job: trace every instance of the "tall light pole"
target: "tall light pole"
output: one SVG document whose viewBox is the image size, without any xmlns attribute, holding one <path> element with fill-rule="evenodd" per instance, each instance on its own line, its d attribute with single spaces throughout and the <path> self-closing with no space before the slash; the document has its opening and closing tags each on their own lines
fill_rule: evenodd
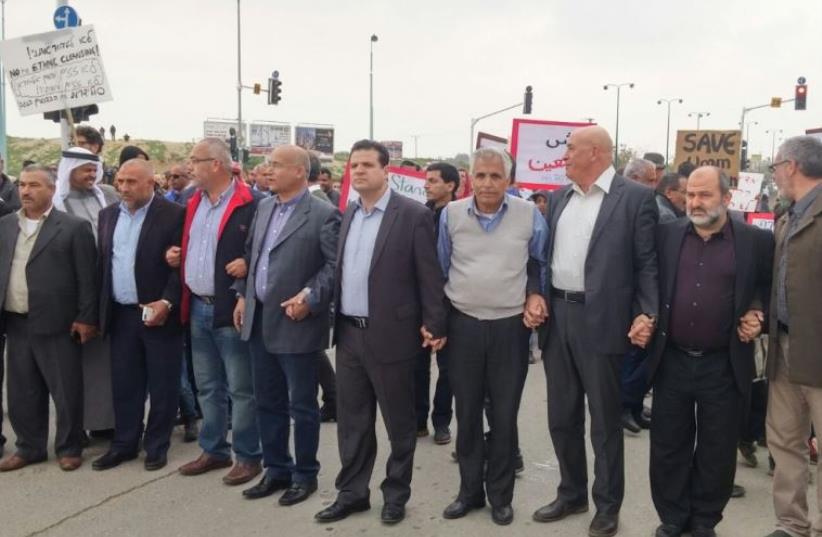
<svg viewBox="0 0 822 537">
<path fill-rule="evenodd" d="M 237 90 L 238 108 L 237 131 L 238 157 L 241 153 L 240 148 L 244 139 L 242 127 L 242 81 L 241 58 L 241 17 L 240 0 L 237 0 Z M 238 160 L 242 160 L 239 156 Z"/>
<path fill-rule="evenodd" d="M 2 63 L 0 60 L 0 157 L 8 160 L 7 150 L 6 127 L 5 87 L 4 71 Z M 5 6 L 6 0 L 0 0 L 0 40 L 5 40 Z"/>
<path fill-rule="evenodd" d="M 784 130 L 780 129 L 776 129 L 770 130 L 770 129 L 765 131 L 765 134 L 772 134 L 772 143 L 771 162 L 771 166 L 774 162 L 775 156 L 775 146 L 777 134 L 782 134 Z"/>
<path fill-rule="evenodd" d="M 670 131 L 671 104 L 675 102 L 682 104 L 684 99 L 678 98 L 672 98 L 670 99 L 662 99 L 658 100 L 658 105 L 661 105 L 663 102 L 667 104 L 667 117 L 666 138 L 665 163 L 667 167 L 668 161 L 669 153 Z"/>
<path fill-rule="evenodd" d="M 755 121 L 753 122 L 748 122 L 745 124 L 745 128 L 746 132 L 745 139 L 747 143 L 748 151 L 752 151 L 751 143 L 750 138 L 750 128 L 752 124 L 754 125 L 758 125 L 759 123 Z"/>
<path fill-rule="evenodd" d="M 615 133 L 614 156 L 614 166 L 618 167 L 619 129 L 619 121 L 620 99 L 621 88 L 625 86 L 629 88 L 633 88 L 635 84 L 633 83 L 621 83 L 617 84 L 613 83 L 608 83 L 603 86 L 603 89 L 607 91 L 610 87 L 616 88 L 617 92 L 616 109 L 616 124 Z"/>
<path fill-rule="evenodd" d="M 707 117 L 711 115 L 711 113 L 709 112 L 692 112 L 688 114 L 688 117 L 696 117 L 697 121 L 697 129 L 695 130 L 699 131 L 700 130 L 700 126 L 701 120 L 703 117 Z"/>
<path fill-rule="evenodd" d="M 374 119 L 373 96 L 373 44 L 378 41 L 378 37 L 376 34 L 372 34 L 370 38 L 370 59 L 369 82 L 370 89 L 369 96 L 369 139 L 374 139 Z"/>
</svg>

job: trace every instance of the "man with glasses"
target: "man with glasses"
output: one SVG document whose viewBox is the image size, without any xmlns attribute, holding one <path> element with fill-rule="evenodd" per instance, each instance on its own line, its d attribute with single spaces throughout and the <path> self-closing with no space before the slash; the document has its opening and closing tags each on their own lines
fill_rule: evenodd
<svg viewBox="0 0 822 537">
<path fill-rule="evenodd" d="M 659 183 L 665 173 L 666 165 L 665 158 L 659 153 L 652 152 L 648 152 L 643 155 L 643 159 L 650 162 L 654 164 L 655 168 L 655 177 L 654 186 Z"/>
<path fill-rule="evenodd" d="M 670 173 L 662 176 L 656 188 L 656 200 L 659 213 L 659 224 L 677 219 L 685 215 L 685 194 L 687 182 L 687 177 L 679 175 L 678 173 Z"/>
<path fill-rule="evenodd" d="M 185 206 L 195 190 L 194 186 L 189 184 L 192 182 L 187 169 L 185 165 L 181 164 L 175 164 L 170 167 L 167 173 L 168 183 L 168 190 L 164 197 L 168 200 Z"/>
</svg>

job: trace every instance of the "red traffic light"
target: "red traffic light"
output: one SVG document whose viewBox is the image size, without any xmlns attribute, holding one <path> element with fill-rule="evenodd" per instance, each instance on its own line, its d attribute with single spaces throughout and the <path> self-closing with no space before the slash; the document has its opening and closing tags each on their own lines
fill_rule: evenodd
<svg viewBox="0 0 822 537">
<path fill-rule="evenodd" d="M 807 84 L 797 84 L 795 90 L 795 110 L 806 110 L 807 88 Z"/>
</svg>

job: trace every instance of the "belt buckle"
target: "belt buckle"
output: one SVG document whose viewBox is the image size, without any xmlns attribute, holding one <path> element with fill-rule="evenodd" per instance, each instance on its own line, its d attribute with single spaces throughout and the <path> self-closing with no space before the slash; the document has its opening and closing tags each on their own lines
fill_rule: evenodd
<svg viewBox="0 0 822 537">
<path fill-rule="evenodd" d="M 360 317 L 356 317 L 352 319 L 354 319 L 355 325 L 358 328 L 363 329 L 367 328 L 368 324 L 367 319 Z"/>
</svg>

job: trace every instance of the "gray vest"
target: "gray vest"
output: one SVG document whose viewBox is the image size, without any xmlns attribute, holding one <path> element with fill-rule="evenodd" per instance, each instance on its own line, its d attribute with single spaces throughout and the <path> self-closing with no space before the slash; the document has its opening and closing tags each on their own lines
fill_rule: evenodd
<svg viewBox="0 0 822 537">
<path fill-rule="evenodd" d="M 466 315 L 485 320 L 506 318 L 521 314 L 526 300 L 527 266 L 529 258 L 529 242 L 533 235 L 534 207 L 530 202 L 518 198 L 508 197 L 508 208 L 496 228 L 489 232 L 483 230 L 476 216 L 468 213 L 473 203 L 473 196 L 447 204 L 447 226 L 452 245 L 451 263 L 445 293 L 455 307 Z"/>
</svg>

